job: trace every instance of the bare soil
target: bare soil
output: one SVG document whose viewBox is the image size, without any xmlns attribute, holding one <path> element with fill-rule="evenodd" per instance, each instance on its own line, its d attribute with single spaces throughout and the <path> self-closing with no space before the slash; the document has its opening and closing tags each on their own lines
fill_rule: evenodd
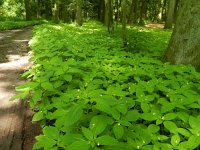
<svg viewBox="0 0 200 150">
<path fill-rule="evenodd" d="M 32 36 L 32 27 L 28 27 L 21 29 L 13 30 L 9 30 L 0 32 L 0 150 L 31 150 L 33 145 L 35 142 L 35 136 L 40 134 L 41 130 L 38 124 L 34 124 L 31 122 L 32 112 L 28 107 L 27 102 L 17 101 L 10 101 L 11 97 L 16 94 L 15 89 L 16 86 L 21 84 L 26 81 L 20 80 L 20 74 L 27 70 L 31 65 L 28 60 L 30 56 L 29 57 L 28 50 L 28 43 Z"/>
<path fill-rule="evenodd" d="M 149 28 L 158 29 L 163 29 L 164 28 L 164 24 L 154 23 L 149 24 L 145 25 L 145 27 Z"/>
</svg>

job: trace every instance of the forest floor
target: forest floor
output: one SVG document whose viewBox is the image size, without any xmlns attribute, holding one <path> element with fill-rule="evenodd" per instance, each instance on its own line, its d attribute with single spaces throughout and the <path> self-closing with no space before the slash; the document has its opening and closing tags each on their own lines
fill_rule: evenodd
<svg viewBox="0 0 200 150">
<path fill-rule="evenodd" d="M 18 101 L 10 101 L 11 97 L 16 94 L 15 90 L 15 86 L 16 86 L 26 81 L 20 80 L 20 74 L 24 72 L 30 65 L 28 61 L 29 57 L 28 52 L 28 42 L 32 36 L 32 27 L 28 27 L 21 29 L 13 30 L 9 30 L 0 32 L 0 150 L 31 150 L 33 145 L 35 142 L 35 136 L 40 133 L 40 129 L 38 124 L 32 124 L 31 120 L 32 114 L 28 107 L 26 102 Z"/>
<path fill-rule="evenodd" d="M 145 27 L 155 29 L 163 29 L 164 28 L 164 24 L 155 23 L 152 23 L 145 25 Z"/>
</svg>

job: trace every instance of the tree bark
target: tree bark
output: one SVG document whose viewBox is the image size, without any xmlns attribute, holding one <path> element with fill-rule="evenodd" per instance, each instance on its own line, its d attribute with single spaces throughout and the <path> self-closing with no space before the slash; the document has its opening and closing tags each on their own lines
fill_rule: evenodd
<svg viewBox="0 0 200 150">
<path fill-rule="evenodd" d="M 79 26 L 82 26 L 83 22 L 82 13 L 82 0 L 76 0 L 77 7 L 76 12 L 76 21 Z"/>
<path fill-rule="evenodd" d="M 112 0 L 105 0 L 105 26 L 106 24 L 108 28 L 108 32 L 111 33 L 115 32 L 114 31 L 114 27 L 113 16 L 113 11 Z"/>
<path fill-rule="evenodd" d="M 68 0 L 64 0 L 63 2 L 62 0 L 62 18 L 65 23 L 70 23 L 71 19 L 70 18 L 70 14 L 68 10 L 68 7 L 70 3 Z"/>
<path fill-rule="evenodd" d="M 30 0 L 24 0 L 25 7 L 26 15 L 26 20 L 31 20 L 32 19 L 31 14 L 31 4 Z"/>
<path fill-rule="evenodd" d="M 163 0 L 161 14 L 161 21 L 165 21 L 166 19 L 166 8 L 167 0 Z"/>
<path fill-rule="evenodd" d="M 37 0 L 37 19 L 40 19 L 41 17 L 41 4 L 42 6 L 41 0 Z"/>
<path fill-rule="evenodd" d="M 98 15 L 99 19 L 103 24 L 105 20 L 105 0 L 99 0 L 99 8 Z"/>
<path fill-rule="evenodd" d="M 136 24 L 137 22 L 137 6 L 138 0 L 132 0 L 132 3 L 130 9 L 128 21 L 129 24 Z"/>
<path fill-rule="evenodd" d="M 167 16 L 164 28 L 167 29 L 171 29 L 172 27 L 173 22 L 174 18 L 175 7 L 176 5 L 176 0 L 169 0 L 168 7 Z"/>
<path fill-rule="evenodd" d="M 146 0 L 141 0 L 141 4 L 140 13 L 140 17 L 139 24 L 141 25 L 145 25 L 144 18 L 145 20 L 145 14 L 146 4 Z"/>
<path fill-rule="evenodd" d="M 44 1 L 45 5 L 45 18 L 49 20 L 50 18 L 51 20 L 52 14 L 51 5 L 51 1 L 47 0 Z"/>
<path fill-rule="evenodd" d="M 127 2 L 126 0 L 122 0 L 122 35 L 123 47 L 126 47 L 127 45 L 127 40 L 126 27 L 126 23 L 127 21 L 126 16 Z"/>
<path fill-rule="evenodd" d="M 199 71 L 200 69 L 200 26 L 199 28 L 200 22 L 200 1 L 198 0 L 183 0 L 180 2 L 180 6 L 175 26 L 167 49 L 162 59 L 164 61 L 169 61 L 174 64 L 191 64 L 197 68 Z"/>
<path fill-rule="evenodd" d="M 53 11 L 53 20 L 55 23 L 59 23 L 59 0 L 55 0 Z"/>
</svg>

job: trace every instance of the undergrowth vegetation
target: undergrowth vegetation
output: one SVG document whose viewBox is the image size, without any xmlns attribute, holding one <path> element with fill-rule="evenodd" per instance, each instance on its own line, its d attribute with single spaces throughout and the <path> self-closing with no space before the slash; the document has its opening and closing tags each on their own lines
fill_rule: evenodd
<svg viewBox="0 0 200 150">
<path fill-rule="evenodd" d="M 192 66 L 176 65 L 171 65 L 167 63 L 162 63 L 159 59 L 169 39 L 171 32 L 167 31 L 135 27 L 128 29 L 129 39 L 129 46 L 125 49 L 120 48 L 122 44 L 120 34 L 120 29 L 116 31 L 113 35 L 109 35 L 104 26 L 96 22 L 89 22 L 82 27 L 78 27 L 71 25 L 41 25 L 35 28 L 34 33 L 34 37 L 30 44 L 32 51 L 32 57 L 33 67 L 22 76 L 30 78 L 30 82 L 16 88 L 16 90 L 22 92 L 14 98 L 24 98 L 31 95 L 29 103 L 34 112 L 33 121 L 40 121 L 43 128 L 43 133 L 35 138 L 38 140 L 33 149 L 47 149 L 86 150 L 131 150 L 135 149 L 150 150 L 168 150 L 177 149 L 184 150 L 197 148 L 200 144 L 200 117 L 199 113 L 200 103 L 200 74 L 196 72 Z"/>
<path fill-rule="evenodd" d="M 0 30 L 4 30 L 13 29 L 21 28 L 34 25 L 40 24 L 43 22 L 41 21 L 0 21 Z"/>
</svg>

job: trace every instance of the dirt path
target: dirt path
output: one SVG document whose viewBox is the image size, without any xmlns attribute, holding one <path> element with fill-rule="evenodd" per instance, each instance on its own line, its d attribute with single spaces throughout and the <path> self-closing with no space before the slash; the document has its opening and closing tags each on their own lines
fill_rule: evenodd
<svg viewBox="0 0 200 150">
<path fill-rule="evenodd" d="M 15 86 L 16 86 L 24 82 L 19 79 L 20 74 L 30 66 L 28 53 L 28 42 L 32 35 L 32 27 L 16 30 L 12 30 L 0 32 L 0 150 L 31 150 L 32 146 L 34 142 L 34 136 L 39 134 L 39 129 L 38 125 L 32 125 L 31 120 L 31 113 L 27 106 L 24 102 L 20 101 L 9 101 L 12 96 L 15 95 Z"/>
</svg>

